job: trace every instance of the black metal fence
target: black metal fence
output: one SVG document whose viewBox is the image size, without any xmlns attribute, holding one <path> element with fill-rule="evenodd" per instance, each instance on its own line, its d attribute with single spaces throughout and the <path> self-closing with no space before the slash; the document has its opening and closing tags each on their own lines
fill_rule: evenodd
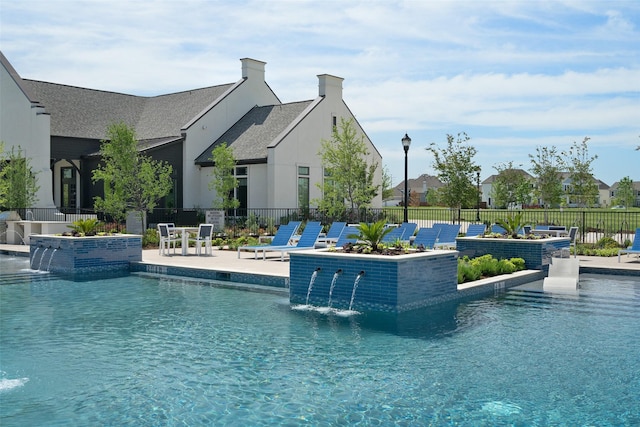
<svg viewBox="0 0 640 427">
<path fill-rule="evenodd" d="M 409 221 L 416 222 L 421 226 L 428 226 L 434 222 L 457 223 L 461 224 L 461 231 L 465 232 L 469 223 L 481 222 L 490 225 L 501 219 L 521 213 L 524 222 L 531 225 L 546 224 L 561 225 L 567 227 L 578 226 L 580 231 L 578 239 L 582 241 L 587 233 L 595 234 L 600 237 L 616 235 L 626 238 L 632 238 L 636 229 L 640 227 L 640 211 L 622 209 L 618 210 L 560 209 L 549 210 L 537 209 L 528 209 L 519 211 L 482 209 L 414 208 L 408 207 Z M 403 207 L 388 207 L 384 208 L 348 211 L 337 217 L 330 216 L 322 211 L 314 209 L 278 208 L 238 209 L 225 211 L 225 231 L 232 236 L 237 236 L 250 225 L 265 230 L 269 227 L 287 223 L 292 220 L 314 220 L 326 225 L 338 220 L 350 223 L 370 222 L 382 219 L 390 223 L 399 223 L 403 221 Z M 126 224 L 117 222 L 105 215 L 88 209 L 78 209 L 61 211 L 55 208 L 14 209 L 23 220 L 46 221 L 72 221 L 91 216 L 96 217 L 103 223 L 102 229 L 124 231 Z M 190 208 L 192 209 L 155 209 L 147 215 L 147 228 L 155 228 L 158 223 L 171 222 L 179 226 L 195 226 L 206 221 L 206 212 L 214 209 Z"/>
</svg>

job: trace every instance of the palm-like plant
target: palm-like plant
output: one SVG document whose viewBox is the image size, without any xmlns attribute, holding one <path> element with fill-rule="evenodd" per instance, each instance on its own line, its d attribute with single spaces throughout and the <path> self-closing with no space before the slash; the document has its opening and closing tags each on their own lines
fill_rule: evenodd
<svg viewBox="0 0 640 427">
<path fill-rule="evenodd" d="M 84 219 L 79 219 L 73 222 L 72 224 L 67 226 L 75 232 L 82 235 L 88 235 L 95 234 L 96 229 L 100 223 L 99 219 L 93 218 L 88 218 Z"/>
<path fill-rule="evenodd" d="M 496 220 L 496 224 L 504 228 L 507 234 L 513 237 L 517 237 L 518 232 L 525 225 L 522 219 L 522 212 L 519 212 L 513 216 L 509 215 L 507 217 L 505 220 L 501 219 Z"/>
<path fill-rule="evenodd" d="M 370 248 L 372 252 L 378 251 L 383 238 L 390 232 L 392 231 L 392 228 L 386 227 L 384 219 L 374 223 L 360 223 L 358 227 L 359 233 L 358 235 L 349 235 L 348 238 L 357 238 L 358 242 L 355 246 Z"/>
</svg>

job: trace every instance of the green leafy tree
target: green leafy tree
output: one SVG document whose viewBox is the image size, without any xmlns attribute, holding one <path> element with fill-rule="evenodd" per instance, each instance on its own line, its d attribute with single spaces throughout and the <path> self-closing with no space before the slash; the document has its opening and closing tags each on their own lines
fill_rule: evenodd
<svg viewBox="0 0 640 427">
<path fill-rule="evenodd" d="M 341 119 L 339 127 L 334 127 L 331 141 L 322 140 L 320 154 L 325 173 L 324 182 L 316 184 L 322 191 L 324 198 L 315 201 L 320 209 L 335 218 L 343 217 L 348 206 L 352 211 L 369 207 L 373 199 L 378 193 L 380 186 L 374 184 L 374 178 L 378 163 L 367 164 L 367 157 L 369 153 L 363 135 L 358 135 L 352 120 Z"/>
<path fill-rule="evenodd" d="M 564 167 L 564 163 L 555 146 L 547 147 L 542 147 L 538 146 L 536 149 L 536 155 L 529 154 L 532 165 L 530 170 L 536 181 L 536 185 L 534 189 L 534 193 L 544 206 L 544 220 L 548 223 L 548 209 L 551 207 L 560 203 L 563 193 L 561 178 L 561 172 Z"/>
<path fill-rule="evenodd" d="M 592 172 L 592 162 L 597 159 L 597 155 L 589 156 L 587 141 L 591 138 L 585 137 L 581 143 L 574 142 L 568 153 L 563 153 L 565 157 L 569 159 L 568 167 L 569 177 L 571 181 L 568 191 L 571 201 L 575 202 L 579 207 L 587 207 L 595 204 L 599 195 L 598 186 Z"/>
<path fill-rule="evenodd" d="M 102 160 L 99 166 L 92 172 L 92 179 L 94 183 L 102 181 L 104 188 L 104 198 L 97 197 L 93 200 L 95 209 L 110 215 L 115 219 L 122 221 L 125 217 L 128 211 L 140 212 L 142 216 L 143 229 L 146 229 L 146 212 L 152 211 L 160 200 L 171 192 L 173 185 L 171 176 L 173 167 L 166 162 L 154 160 L 150 157 L 138 151 L 135 131 L 124 123 L 117 123 L 109 126 L 107 130 L 107 138 L 101 142 L 100 152 Z"/>
<path fill-rule="evenodd" d="M 438 190 L 433 188 L 429 188 L 427 191 L 425 199 L 426 203 L 431 206 L 434 206 L 438 204 L 440 199 L 438 194 Z"/>
<path fill-rule="evenodd" d="M 493 183 L 491 192 L 495 205 L 501 208 L 505 208 L 517 204 L 528 204 L 531 197 L 531 183 L 523 171 L 514 167 L 511 161 L 506 164 L 500 164 L 494 167 L 498 173 Z"/>
<path fill-rule="evenodd" d="M 236 161 L 234 157 L 232 148 L 228 147 L 226 143 L 222 143 L 213 149 L 211 159 L 214 165 L 210 174 L 212 178 L 208 185 L 209 190 L 215 191 L 216 195 L 212 207 L 226 209 L 235 209 L 239 207 L 240 203 L 238 199 L 234 197 L 234 189 L 238 187 L 238 181 L 235 176 L 234 172 Z"/>
<path fill-rule="evenodd" d="M 36 195 L 39 189 L 37 176 L 33 171 L 30 163 L 30 159 L 23 155 L 23 149 L 18 145 L 17 151 L 13 146 L 10 152 L 4 153 L 4 143 L 0 141 L 0 206 L 8 208 L 27 208 L 33 206 L 38 199 Z"/>
<path fill-rule="evenodd" d="M 616 195 L 615 200 L 616 200 L 616 204 L 621 205 L 628 207 L 633 206 L 635 197 L 633 182 L 628 176 L 621 179 L 618 184 L 616 191 Z"/>
<path fill-rule="evenodd" d="M 479 166 L 474 163 L 473 159 L 477 151 L 473 146 L 469 145 L 470 138 L 465 132 L 457 134 L 457 138 L 447 133 L 447 145 L 443 148 L 439 148 L 433 143 L 426 149 L 434 155 L 434 167 L 443 186 L 438 191 L 441 203 L 451 208 L 471 207 L 475 206 L 477 198 L 477 190 L 474 182 Z"/>
<path fill-rule="evenodd" d="M 392 185 L 392 177 L 388 170 L 387 166 L 384 166 L 382 170 L 382 197 L 384 201 L 392 197 L 394 191 Z"/>
</svg>

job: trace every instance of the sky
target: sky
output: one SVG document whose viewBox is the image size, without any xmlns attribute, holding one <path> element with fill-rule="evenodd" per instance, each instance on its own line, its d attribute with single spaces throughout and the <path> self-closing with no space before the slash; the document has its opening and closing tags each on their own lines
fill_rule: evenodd
<svg viewBox="0 0 640 427">
<path fill-rule="evenodd" d="M 151 96 L 235 82 L 241 78 L 241 58 L 247 57 L 266 62 L 266 81 L 283 103 L 317 98 L 319 73 L 343 77 L 343 98 L 383 158 L 383 163 L 395 186 L 404 180 L 404 153 L 400 139 L 407 133 L 412 140 L 408 155 L 408 178 L 436 174 L 429 145 L 445 148 L 448 135 L 466 133 L 477 152 L 474 160 L 482 169 L 482 181 L 510 162 L 529 172 L 538 148 L 546 147 L 565 152 L 588 137 L 588 158 L 597 156 L 591 164 L 594 176 L 610 185 L 626 176 L 640 182 L 640 88 L 640 0 L 497 1 L 477 0 L 338 1 L 334 0 L 224 0 L 0 0 L 0 49 L 23 78 L 144 96 Z"/>
</svg>

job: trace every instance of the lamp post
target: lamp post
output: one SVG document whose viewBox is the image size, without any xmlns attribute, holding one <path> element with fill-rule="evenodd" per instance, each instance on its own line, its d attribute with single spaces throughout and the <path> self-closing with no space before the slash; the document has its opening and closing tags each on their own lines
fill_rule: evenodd
<svg viewBox="0 0 640 427">
<path fill-rule="evenodd" d="M 477 176 L 476 174 L 477 182 L 477 201 L 476 212 L 477 210 L 476 221 L 480 223 L 480 170 L 477 170 Z"/>
<path fill-rule="evenodd" d="M 405 155 L 405 165 L 404 169 L 405 174 L 404 185 L 404 223 L 408 222 L 408 153 L 411 142 L 411 138 L 405 132 L 405 136 L 402 139 L 402 143 Z"/>
</svg>

